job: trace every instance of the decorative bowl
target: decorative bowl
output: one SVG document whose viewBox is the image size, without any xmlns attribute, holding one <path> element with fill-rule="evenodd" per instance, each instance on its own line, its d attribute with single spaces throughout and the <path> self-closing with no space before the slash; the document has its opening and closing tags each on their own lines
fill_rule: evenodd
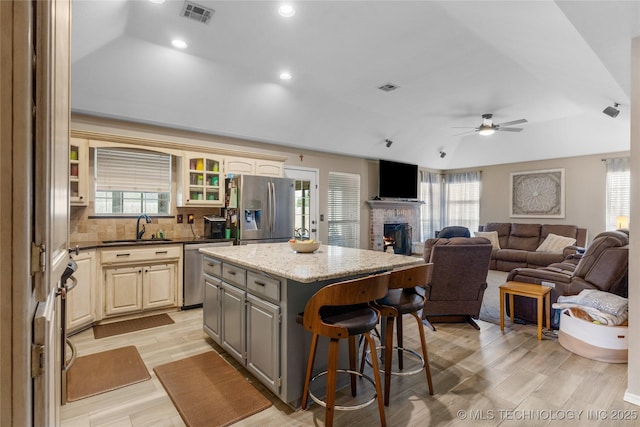
<svg viewBox="0 0 640 427">
<path fill-rule="evenodd" d="M 320 246 L 321 242 L 313 240 L 290 240 L 289 245 L 293 251 L 300 253 L 311 253 L 317 250 Z"/>
</svg>

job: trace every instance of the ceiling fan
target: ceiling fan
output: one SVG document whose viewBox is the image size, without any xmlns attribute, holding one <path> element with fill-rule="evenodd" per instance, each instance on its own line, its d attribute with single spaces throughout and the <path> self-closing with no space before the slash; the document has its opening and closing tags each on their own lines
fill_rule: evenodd
<svg viewBox="0 0 640 427">
<path fill-rule="evenodd" d="M 461 133 L 456 135 L 460 135 L 477 132 L 481 135 L 486 136 L 491 135 L 497 131 L 502 131 L 519 132 L 523 130 L 523 128 L 513 127 L 506 127 L 508 126 L 525 123 L 527 123 L 527 119 L 521 119 L 513 121 L 498 124 L 494 124 L 492 118 L 492 113 L 482 114 L 482 124 L 479 126 L 474 128 L 474 130 Z M 455 128 L 461 128 L 460 126 Z"/>
</svg>

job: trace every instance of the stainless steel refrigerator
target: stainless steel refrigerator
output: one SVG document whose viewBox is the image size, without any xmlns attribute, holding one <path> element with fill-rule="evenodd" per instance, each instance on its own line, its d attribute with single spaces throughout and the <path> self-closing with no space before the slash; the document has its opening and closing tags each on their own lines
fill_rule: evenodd
<svg viewBox="0 0 640 427">
<path fill-rule="evenodd" d="M 268 177 L 247 175 L 239 175 L 226 180 L 226 216 L 231 229 L 231 237 L 236 239 L 238 244 L 286 241 L 294 235 L 294 217 L 295 203 L 294 180 L 289 178 Z"/>
</svg>

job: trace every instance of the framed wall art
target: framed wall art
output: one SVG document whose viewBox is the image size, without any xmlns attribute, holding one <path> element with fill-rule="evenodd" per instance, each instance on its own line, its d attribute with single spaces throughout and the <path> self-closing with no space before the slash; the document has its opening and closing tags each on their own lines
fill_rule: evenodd
<svg viewBox="0 0 640 427">
<path fill-rule="evenodd" d="M 564 218 L 565 214 L 564 185 L 565 187 L 564 169 L 551 169 L 547 170 L 532 171 L 511 173 L 510 200 L 511 209 L 510 216 L 517 217 Z"/>
</svg>

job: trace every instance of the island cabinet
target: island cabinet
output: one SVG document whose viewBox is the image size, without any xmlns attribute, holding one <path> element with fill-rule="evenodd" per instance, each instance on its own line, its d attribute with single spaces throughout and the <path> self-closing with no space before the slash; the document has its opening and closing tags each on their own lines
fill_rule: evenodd
<svg viewBox="0 0 640 427">
<path fill-rule="evenodd" d="M 77 268 L 73 275 L 76 280 L 75 287 L 67 293 L 66 298 L 67 298 L 66 327 L 68 333 L 72 333 L 78 331 L 87 327 L 97 320 L 98 320 L 96 307 L 99 294 L 95 279 L 96 269 L 95 261 L 96 257 L 96 252 L 94 249 L 71 254 L 71 258 L 75 261 Z"/>
<path fill-rule="evenodd" d="M 280 391 L 281 366 L 280 361 L 280 331 L 279 280 L 241 267 L 205 256 L 203 264 L 203 273 L 205 292 L 203 315 L 203 328 L 210 337 L 258 378 L 264 384 L 277 395 Z"/>
<path fill-rule="evenodd" d="M 163 308 L 176 307 L 180 303 L 178 290 L 182 284 L 180 278 L 182 250 L 181 245 L 163 245 L 148 246 L 143 248 L 123 247 L 101 251 L 101 267 L 103 276 L 104 292 L 104 305 L 104 318 Z"/>
<path fill-rule="evenodd" d="M 203 272 L 205 284 L 205 297 L 203 315 L 205 332 L 217 343 L 238 360 L 260 381 L 284 402 L 295 408 L 300 406 L 311 336 L 297 320 L 303 311 L 308 300 L 321 288 L 335 282 L 391 270 L 396 268 L 425 262 L 422 258 L 385 253 L 381 251 L 362 250 L 323 245 L 312 254 L 296 254 L 287 243 L 266 243 L 260 244 L 205 248 L 198 249 L 204 255 Z M 325 339 L 320 341 L 313 373 L 326 369 Z M 348 345 L 340 343 L 340 366 L 348 366 Z M 348 377 L 339 386 L 347 385 Z"/>
</svg>

